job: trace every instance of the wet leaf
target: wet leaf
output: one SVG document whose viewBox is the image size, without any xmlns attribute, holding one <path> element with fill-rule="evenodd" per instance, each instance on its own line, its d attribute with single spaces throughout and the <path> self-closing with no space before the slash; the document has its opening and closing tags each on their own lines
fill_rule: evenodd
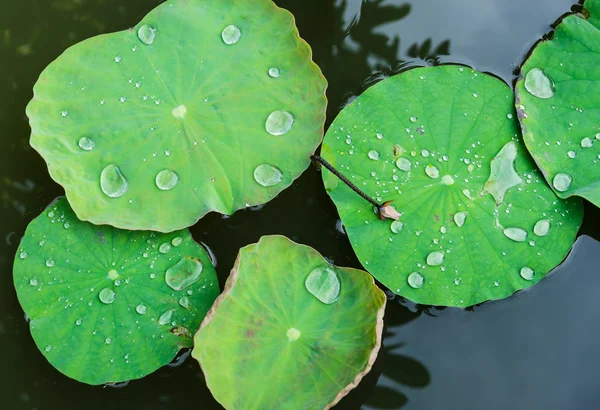
<svg viewBox="0 0 600 410">
<path fill-rule="evenodd" d="M 451 306 L 468 306 L 488 300 L 504 298 L 537 282 L 564 259 L 573 243 L 582 219 L 582 207 L 579 199 L 559 200 L 547 185 L 519 139 L 518 124 L 514 117 L 513 94 L 508 86 L 497 79 L 458 65 L 414 69 L 385 80 L 370 88 L 339 114 L 326 134 L 322 155 L 361 189 L 380 202 L 393 200 L 394 207 L 401 215 L 399 221 L 380 221 L 372 206 L 343 184 L 334 181 L 325 169 L 323 176 L 325 186 L 337 207 L 354 250 L 366 269 L 391 290 L 418 303 Z"/>
<path fill-rule="evenodd" d="M 600 0 L 587 0 L 584 5 L 591 17 L 587 20 L 578 15 L 567 16 L 556 28 L 553 39 L 538 43 L 523 66 L 516 87 L 516 103 L 526 145 L 549 183 L 559 197 L 581 196 L 600 207 L 600 124 L 597 113 L 599 104 L 600 80 Z"/>
<path fill-rule="evenodd" d="M 269 236 L 241 250 L 224 292 L 217 300 L 195 337 L 195 346 L 192 354 L 201 364 L 208 385 L 216 399 L 228 409 L 316 409 L 329 408 L 355 387 L 363 376 L 371 369 L 381 344 L 382 322 L 386 298 L 366 272 L 332 266 L 312 248 L 296 244 L 282 236 Z M 315 286 L 314 276 L 328 278 Z M 337 297 L 323 298 L 334 293 Z"/>
<path fill-rule="evenodd" d="M 55 368 L 73 379 L 93 385 L 140 378 L 169 363 L 182 347 L 192 347 L 191 336 L 197 329 L 219 292 L 215 271 L 206 253 L 192 238 L 187 230 L 166 234 L 124 231 L 105 226 L 95 226 L 77 219 L 64 197 L 29 224 L 14 261 L 14 281 L 18 298 L 30 322 L 32 336 L 40 351 Z M 167 280 L 166 273 L 177 269 L 179 276 Z M 186 286 L 180 289 L 183 278 Z"/>
<path fill-rule="evenodd" d="M 128 229 L 148 229 L 167 232 L 189 226 L 209 211 L 231 214 L 239 209 L 267 202 L 292 183 L 309 164 L 311 155 L 322 139 L 326 102 L 324 94 L 326 83 L 318 68 L 311 60 L 311 49 L 299 37 L 291 14 L 275 6 L 270 0 L 238 1 L 179 0 L 164 2 L 132 29 L 89 39 L 72 47 L 45 69 L 34 88 L 34 97 L 27 109 L 32 129 L 31 144 L 45 159 L 52 177 L 63 186 L 76 213 L 81 219 Z"/>
</svg>

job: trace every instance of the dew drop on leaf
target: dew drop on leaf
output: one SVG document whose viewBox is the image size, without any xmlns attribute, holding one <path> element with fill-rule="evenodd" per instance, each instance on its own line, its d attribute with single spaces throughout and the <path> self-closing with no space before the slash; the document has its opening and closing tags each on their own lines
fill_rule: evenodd
<svg viewBox="0 0 600 410">
<path fill-rule="evenodd" d="M 293 115 L 289 112 L 284 110 L 276 110 L 269 115 L 266 121 L 265 127 L 268 132 L 273 135 L 278 136 L 284 135 L 288 133 L 292 128 L 295 120 Z"/>
<path fill-rule="evenodd" d="M 139 40 L 143 43 L 147 45 L 151 45 L 154 41 L 156 36 L 156 29 L 151 26 L 152 25 L 144 24 L 139 28 L 137 33 Z"/>
<path fill-rule="evenodd" d="M 391 231 L 396 234 L 401 232 L 401 231 L 403 228 L 404 224 L 402 222 L 395 220 L 397 221 L 393 221 L 390 226 Z"/>
<path fill-rule="evenodd" d="M 539 98 L 546 99 L 550 98 L 554 95 L 555 91 L 555 84 L 553 80 L 544 70 L 537 68 L 533 68 L 526 75 L 524 84 L 527 91 L 534 96 Z"/>
<path fill-rule="evenodd" d="M 412 272 L 408 277 L 407 281 L 409 285 L 413 288 L 417 289 L 422 287 L 424 283 L 424 278 L 421 274 L 417 272 Z"/>
<path fill-rule="evenodd" d="M 112 198 L 122 197 L 128 191 L 128 182 L 121 170 L 116 164 L 111 164 L 106 166 L 101 173 L 100 180 L 100 185 L 104 194 Z"/>
<path fill-rule="evenodd" d="M 374 150 L 372 150 L 368 152 L 368 158 L 370 158 L 372 160 L 379 160 L 380 155 L 378 151 Z"/>
<path fill-rule="evenodd" d="M 54 267 L 55 266 L 55 262 L 54 259 L 51 258 L 46 260 L 45 265 L 50 268 Z"/>
<path fill-rule="evenodd" d="M 425 168 L 425 173 L 430 177 L 435 179 L 439 177 L 440 173 L 438 168 L 436 166 L 432 165 L 427 165 Z"/>
<path fill-rule="evenodd" d="M 165 280 L 168 286 L 177 291 L 183 290 L 199 280 L 203 267 L 202 262 L 198 259 L 186 256 L 167 270 L 165 276 Z"/>
<path fill-rule="evenodd" d="M 168 324 L 171 320 L 174 312 L 174 309 L 170 309 L 161 314 L 159 318 L 158 319 L 158 324 L 160 325 L 164 325 Z"/>
<path fill-rule="evenodd" d="M 533 230 L 534 234 L 541 237 L 541 236 L 545 236 L 548 234 L 550 227 L 550 222 L 547 220 L 541 220 L 535 223 Z"/>
<path fill-rule="evenodd" d="M 179 175 L 175 172 L 171 170 L 166 169 L 161 171 L 156 175 L 155 182 L 158 188 L 164 191 L 170 190 L 177 186 L 179 182 Z"/>
<path fill-rule="evenodd" d="M 283 175 L 280 169 L 271 165 L 266 164 L 262 164 L 257 167 L 254 172 L 254 178 L 259 184 L 263 186 L 268 187 L 276 185 L 281 182 Z"/>
<path fill-rule="evenodd" d="M 99 298 L 101 302 L 105 304 L 109 304 L 113 303 L 116 297 L 115 293 L 112 289 L 108 288 L 103 288 L 99 293 Z"/>
<path fill-rule="evenodd" d="M 510 239 L 517 242 L 523 242 L 526 240 L 527 236 L 527 231 L 521 228 L 515 227 L 510 227 L 503 230 L 504 234 L 504 235 Z"/>
<path fill-rule="evenodd" d="M 179 305 L 188 310 L 190 310 L 191 304 L 191 303 L 188 297 L 184 296 L 179 299 Z"/>
<path fill-rule="evenodd" d="M 289 342 L 292 342 L 298 340 L 301 335 L 301 333 L 298 329 L 294 328 L 289 328 L 286 334 L 287 337 Z"/>
<path fill-rule="evenodd" d="M 465 222 L 468 212 L 459 212 L 454 215 L 454 221 L 459 228 L 463 226 Z"/>
<path fill-rule="evenodd" d="M 271 67 L 268 71 L 269 76 L 273 78 L 278 78 L 280 75 L 280 71 L 279 69 L 275 67 Z"/>
<path fill-rule="evenodd" d="M 165 254 L 169 253 L 171 249 L 171 245 L 170 244 L 165 242 L 166 243 L 161 244 L 159 248 L 159 252 L 163 254 Z"/>
<path fill-rule="evenodd" d="M 136 306 L 136 311 L 138 314 L 143 315 L 147 313 L 147 306 L 143 304 L 140 304 Z"/>
<path fill-rule="evenodd" d="M 405 172 L 407 172 L 411 170 L 412 163 L 411 160 L 406 158 L 401 157 L 396 160 L 396 164 L 397 168 Z"/>
<path fill-rule="evenodd" d="M 181 245 L 183 241 L 183 238 L 182 238 L 178 236 L 178 237 L 173 238 L 171 241 L 172 246 L 177 247 Z"/>
<path fill-rule="evenodd" d="M 437 266 L 442 264 L 445 256 L 444 252 L 440 251 L 434 251 L 429 254 L 426 259 L 427 264 L 431 266 Z"/>
<path fill-rule="evenodd" d="M 230 45 L 236 44 L 240 39 L 241 37 L 241 32 L 239 28 L 234 25 L 230 25 L 224 28 L 222 32 L 222 39 L 225 44 Z"/>
<path fill-rule="evenodd" d="M 520 276 L 524 279 L 529 281 L 534 279 L 534 270 L 528 267 L 522 267 L 520 271 Z"/>
<path fill-rule="evenodd" d="M 568 191 L 572 182 L 572 177 L 569 175 L 565 173 L 558 173 L 553 179 L 553 185 L 556 190 L 560 192 L 563 192 Z"/>
<path fill-rule="evenodd" d="M 330 267 L 319 267 L 310 272 L 305 281 L 305 285 L 308 291 L 320 301 L 325 304 L 331 304 L 335 302 L 339 299 L 341 287 L 340 281 L 335 271 Z"/>
</svg>

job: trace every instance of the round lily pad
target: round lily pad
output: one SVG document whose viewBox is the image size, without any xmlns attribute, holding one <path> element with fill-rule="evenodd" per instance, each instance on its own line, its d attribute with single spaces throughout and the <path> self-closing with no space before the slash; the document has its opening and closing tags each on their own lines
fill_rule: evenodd
<svg viewBox="0 0 600 410">
<path fill-rule="evenodd" d="M 365 268 L 392 291 L 418 303 L 451 306 L 468 306 L 488 300 L 504 298 L 537 282 L 562 261 L 570 249 L 582 220 L 582 208 L 580 199 L 559 200 L 547 185 L 521 142 L 514 110 L 514 96 L 509 87 L 498 79 L 461 66 L 449 65 L 414 69 L 385 80 L 370 88 L 339 114 L 326 134 L 322 155 L 355 184 L 380 203 L 390 201 L 400 215 L 399 220 L 380 220 L 372 206 L 325 169 L 323 176 L 326 188 L 336 205 L 353 248 Z"/>
<path fill-rule="evenodd" d="M 192 355 L 200 362 L 208 386 L 217 400 L 227 409 L 315 409 L 330 408 L 359 383 L 363 376 L 369 372 L 380 348 L 386 299 L 384 293 L 376 287 L 372 277 L 363 271 L 330 265 L 318 252 L 309 247 L 297 244 L 282 236 L 268 236 L 241 250 L 222 294 L 209 312 L 195 337 L 195 345 Z"/>
<path fill-rule="evenodd" d="M 215 271 L 205 251 L 192 238 L 187 230 L 166 234 L 138 231 L 125 231 L 105 226 L 95 226 L 77 219 L 64 197 L 47 209 L 28 226 L 14 261 L 14 281 L 19 301 L 30 320 L 31 333 L 38 348 L 52 365 L 67 376 L 82 382 L 94 385 L 140 378 L 170 362 L 181 348 L 191 347 L 193 334 L 218 295 L 219 289 Z"/>
<path fill-rule="evenodd" d="M 543 41 L 537 44 L 523 66 L 516 87 L 516 104 L 525 144 L 551 186 L 559 197 L 581 196 L 600 207 L 600 122 L 597 117 L 600 104 L 600 0 L 587 0 L 584 5 L 591 16 L 586 20 L 582 15 L 569 15 L 558 25 L 551 40 Z"/>
<path fill-rule="evenodd" d="M 79 219 L 126 229 L 145 229 L 168 232 L 190 226 L 211 210 L 230 215 L 239 209 L 267 202 L 291 184 L 309 165 L 311 155 L 322 140 L 326 105 L 324 76 L 312 61 L 310 48 L 299 36 L 291 14 L 277 7 L 269 0 L 170 0 L 157 7 L 132 29 L 89 39 L 70 48 L 44 70 L 34 88 L 34 97 L 26 109 L 32 129 L 31 144 L 46 160 L 51 175 L 63 188 Z"/>
</svg>

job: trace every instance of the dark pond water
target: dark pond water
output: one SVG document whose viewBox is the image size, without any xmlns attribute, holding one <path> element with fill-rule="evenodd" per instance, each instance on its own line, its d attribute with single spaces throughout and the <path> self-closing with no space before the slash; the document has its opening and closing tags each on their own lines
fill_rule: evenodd
<svg viewBox="0 0 600 410">
<path fill-rule="evenodd" d="M 586 216 L 579 240 L 567 261 L 546 279 L 532 289 L 500 302 L 489 303 L 467 310 L 418 307 L 394 298 L 388 304 L 385 349 L 371 374 L 337 407 L 345 409 L 506 409 L 583 410 L 600 408 L 600 391 L 596 377 L 600 362 L 600 249 L 599 210 L 586 203 Z M 62 409 L 143 409 L 220 408 L 207 391 L 198 365 L 191 359 L 176 367 L 166 367 L 121 389 L 86 386 L 71 380 L 54 370 L 36 350 L 12 285 L 12 260 L 26 225 L 63 191 L 49 179 L 43 160 L 28 146 L 29 130 L 24 111 L 34 83 L 42 69 L 69 46 L 93 35 L 129 28 L 161 1 L 157 0 L 0 0 L 0 409 Z M 315 59 L 330 81 L 328 123 L 335 117 L 346 99 L 362 90 L 373 73 L 398 70 L 402 63 L 423 64 L 427 61 L 466 63 L 482 71 L 491 71 L 510 83 L 513 72 L 533 43 L 550 29 L 551 23 L 574 6 L 570 0 L 281 0 L 276 2 L 294 13 L 302 36 L 313 46 Z M 313 247 L 339 265 L 359 267 L 345 236 L 336 230 L 337 212 L 322 188 L 319 173 L 311 168 L 290 188 L 259 211 L 240 211 L 230 218 L 210 214 L 191 229 L 196 239 L 206 242 L 217 255 L 219 276 L 223 284 L 240 247 L 257 241 L 261 235 L 278 233 Z"/>
</svg>

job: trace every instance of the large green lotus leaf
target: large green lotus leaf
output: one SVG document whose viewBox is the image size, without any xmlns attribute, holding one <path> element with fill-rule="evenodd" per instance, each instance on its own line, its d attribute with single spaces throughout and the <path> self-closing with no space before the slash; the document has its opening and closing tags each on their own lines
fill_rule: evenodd
<svg viewBox="0 0 600 410">
<path fill-rule="evenodd" d="M 172 0 L 160 5 L 132 29 L 89 39 L 72 47 L 45 69 L 34 88 L 34 97 L 27 109 L 32 130 L 31 144 L 45 159 L 52 177 L 65 188 L 67 197 L 80 219 L 127 229 L 145 229 L 168 232 L 194 224 L 202 216 L 211 210 L 229 215 L 238 209 L 267 202 L 292 183 L 309 164 L 311 155 L 322 140 L 326 101 L 324 93 L 326 82 L 317 66 L 311 60 L 311 50 L 299 36 L 291 14 L 277 7 L 269 0 Z"/>
<path fill-rule="evenodd" d="M 64 197 L 47 209 L 28 226 L 14 261 L 14 281 L 19 301 L 30 320 L 30 329 L 36 345 L 51 364 L 64 374 L 79 381 L 94 385 L 140 378 L 170 362 L 181 348 L 191 347 L 193 335 L 220 291 L 214 268 L 205 252 L 192 238 L 187 230 L 166 234 L 138 231 L 125 231 L 105 226 L 95 226 L 77 219 Z"/>
<path fill-rule="evenodd" d="M 435 305 L 467 306 L 490 300 L 503 298 L 540 280 L 565 257 L 572 245 L 582 220 L 582 208 L 580 199 L 559 200 L 546 184 L 519 138 L 518 124 L 514 116 L 514 95 L 507 85 L 495 78 L 464 67 L 448 66 L 414 69 L 385 80 L 370 88 L 340 113 L 326 134 L 322 155 L 360 188 L 380 202 L 392 200 L 401 217 L 399 221 L 379 220 L 372 206 L 325 170 L 323 176 L 326 188 L 336 205 L 354 250 L 366 269 L 391 290 L 416 302 Z"/>
<path fill-rule="evenodd" d="M 600 122 L 598 113 L 600 109 L 600 0 L 587 0 L 584 5 L 591 15 L 587 20 L 577 15 L 568 16 L 557 26 L 552 40 L 539 42 L 523 66 L 516 87 L 516 103 L 525 143 L 549 183 L 559 197 L 564 198 L 576 195 L 587 199 L 600 207 Z"/>
<path fill-rule="evenodd" d="M 268 236 L 241 250 L 222 294 L 207 315 L 195 337 L 195 345 L 192 355 L 200 362 L 208 386 L 217 400 L 228 409 L 315 409 L 330 408 L 358 384 L 364 375 L 371 369 L 380 347 L 386 298 L 382 291 L 376 287 L 372 277 L 363 271 L 330 265 L 318 252 L 309 247 L 297 244 L 282 236 Z"/>
</svg>

